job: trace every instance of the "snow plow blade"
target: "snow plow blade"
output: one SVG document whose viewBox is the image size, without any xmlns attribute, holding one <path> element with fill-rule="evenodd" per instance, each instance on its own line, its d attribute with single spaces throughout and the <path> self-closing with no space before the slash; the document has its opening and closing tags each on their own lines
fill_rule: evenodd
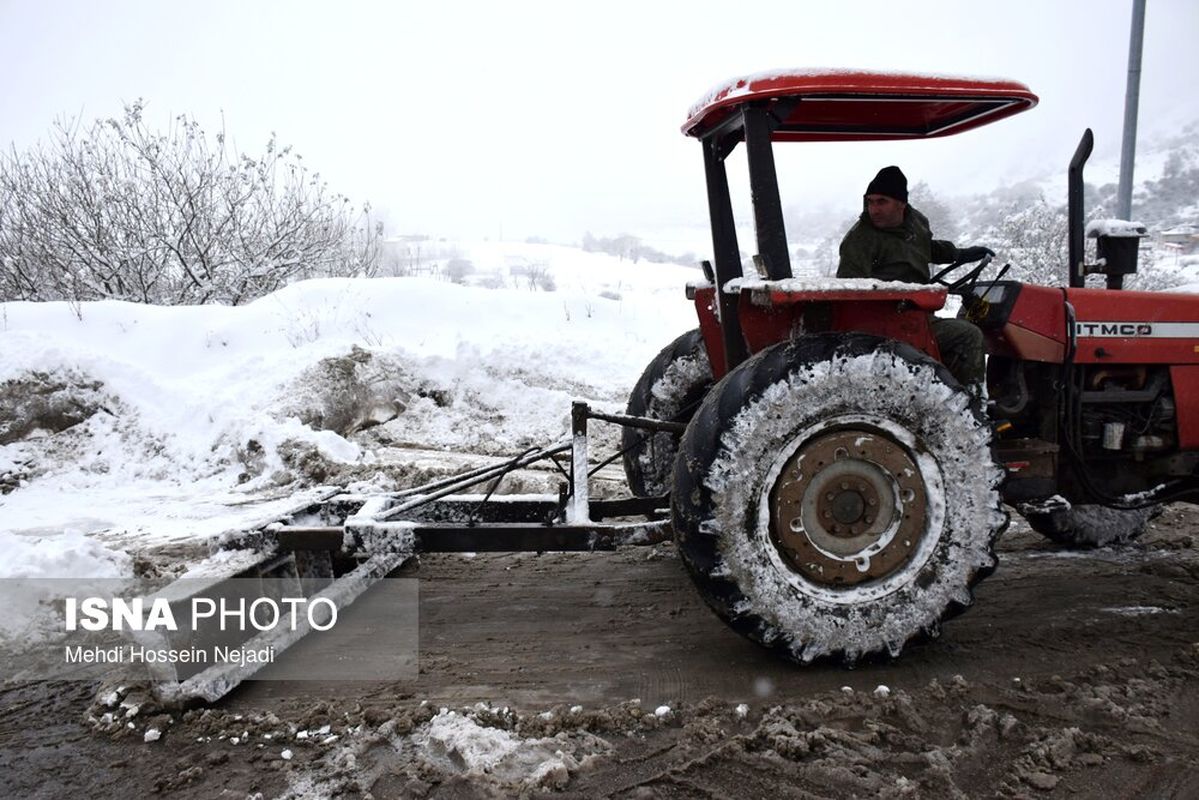
<svg viewBox="0 0 1199 800">
<path fill-rule="evenodd" d="M 142 599 L 144 608 L 163 601 L 173 608 L 192 609 L 192 626 L 181 632 L 154 629 L 129 632 L 128 636 L 145 650 L 185 651 L 197 646 L 235 649 L 244 653 L 271 652 L 271 661 L 320 625 L 331 623 L 335 611 L 348 607 L 373 585 L 403 565 L 413 554 L 413 524 L 405 522 L 385 522 L 373 518 L 385 501 L 376 499 L 364 503 L 338 527 L 336 540 L 328 536 L 295 540 L 280 534 L 284 523 L 276 522 L 243 537 L 244 544 L 268 544 L 268 554 L 250 566 L 232 574 L 204 580 L 183 578 Z M 183 706 L 195 701 L 214 702 L 267 665 L 259 660 L 240 660 L 215 663 L 201 669 L 190 663 L 160 662 L 146 664 L 153 695 L 167 706 Z M 197 604 L 223 609 L 230 606 L 253 609 L 259 600 L 304 605 L 312 612 L 291 616 L 292 624 L 227 626 L 221 612 L 197 619 Z M 345 504 L 340 495 L 309 509 L 328 513 L 331 507 Z"/>
<path fill-rule="evenodd" d="M 257 660 L 216 664 L 193 674 L 181 670 L 179 664 L 149 664 L 153 694 L 166 706 L 184 706 L 196 701 L 215 702 L 256 673 L 265 665 Z M 305 592 L 305 584 L 311 584 L 314 580 L 296 577 L 294 556 L 263 565 L 292 572 L 291 580 L 300 591 L 286 593 L 291 598 L 301 597 L 310 602 L 320 599 L 327 600 L 340 609 L 347 607 L 373 584 L 403 564 L 409 555 L 401 552 L 373 555 L 342 577 L 317 582 L 326 583 L 325 587 L 313 593 Z M 269 651 L 274 655 L 281 653 L 312 631 L 312 624 L 302 615 L 295 627 L 276 627 L 243 639 L 237 636 L 224 637 L 227 644 L 249 652 Z M 239 591 L 226 592 L 225 587 L 239 583 L 239 578 L 222 580 L 200 594 L 172 595 L 172 584 L 158 594 L 173 602 L 189 603 L 200 596 L 207 598 L 226 598 Z M 137 643 L 149 649 L 184 648 L 192 644 L 186 639 L 168 638 L 153 631 L 133 634 Z M 204 631 L 196 630 L 190 636 L 212 640 Z"/>
<path fill-rule="evenodd" d="M 265 553 L 257 562 L 234 573 L 205 580 L 183 578 L 142 599 L 145 607 L 161 601 L 173 607 L 190 608 L 193 626 L 185 632 L 144 630 L 126 634 L 145 650 L 179 650 L 197 646 L 231 648 L 246 652 L 271 652 L 271 659 L 199 664 L 163 663 L 147 665 L 153 696 L 164 705 L 179 707 L 198 702 L 215 702 L 257 673 L 309 633 L 331 623 L 328 611 L 344 609 L 419 553 L 478 552 L 604 551 L 631 544 L 654 544 L 671 538 L 668 497 L 595 499 L 588 496 L 588 477 L 606 464 L 591 468 L 587 460 L 587 419 L 595 418 L 637 427 L 661 428 L 661 421 L 596 414 L 584 404 L 575 403 L 573 436 L 568 441 L 408 490 L 383 494 L 337 494 L 298 509 L 284 518 L 239 536 L 236 543 Z M 325 615 L 293 618 L 291 626 L 227 630 L 221 614 L 196 619 L 195 603 L 247 607 L 280 599 L 326 609 Z M 516 468 L 560 457 L 565 465 L 555 463 L 567 478 L 556 495 L 493 495 L 503 477 Z M 462 494 L 465 489 L 493 481 L 487 494 Z"/>
</svg>

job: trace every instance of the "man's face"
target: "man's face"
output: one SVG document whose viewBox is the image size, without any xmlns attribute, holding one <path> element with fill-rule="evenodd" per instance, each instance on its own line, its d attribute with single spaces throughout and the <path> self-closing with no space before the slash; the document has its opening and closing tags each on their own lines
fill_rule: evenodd
<svg viewBox="0 0 1199 800">
<path fill-rule="evenodd" d="M 898 227 L 903 223 L 904 213 L 907 203 L 885 195 L 875 194 L 870 194 L 865 196 L 867 212 L 874 226 L 881 228 Z"/>
</svg>

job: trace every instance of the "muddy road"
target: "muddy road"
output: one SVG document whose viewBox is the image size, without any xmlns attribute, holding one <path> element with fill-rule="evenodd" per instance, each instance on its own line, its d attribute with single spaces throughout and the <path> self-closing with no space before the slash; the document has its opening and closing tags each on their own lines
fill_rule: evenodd
<svg viewBox="0 0 1199 800">
<path fill-rule="evenodd" d="M 0 694 L 0 795 L 7 797 L 403 797 L 466 798 L 551 793 L 572 797 L 666 798 L 671 797 L 1197 797 L 1199 785 L 1199 510 L 1174 505 L 1135 544 L 1119 550 L 1067 552 L 1028 530 L 1016 516 L 1001 544 L 1001 566 L 977 591 L 977 603 L 936 640 L 910 646 L 899 660 L 845 668 L 791 666 L 728 631 L 703 605 L 669 546 L 632 547 L 613 554 L 428 556 L 402 572 L 420 580 L 420 675 L 405 683 L 252 682 L 211 708 L 165 714 L 131 693 L 111 709 L 95 702 L 96 687 L 84 684 L 6 686 Z"/>
</svg>

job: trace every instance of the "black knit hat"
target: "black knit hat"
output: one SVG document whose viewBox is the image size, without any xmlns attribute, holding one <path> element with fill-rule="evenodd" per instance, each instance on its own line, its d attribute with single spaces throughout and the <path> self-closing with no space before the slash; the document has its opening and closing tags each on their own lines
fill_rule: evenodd
<svg viewBox="0 0 1199 800">
<path fill-rule="evenodd" d="M 907 179 L 897 166 L 887 166 L 880 170 L 873 180 L 869 184 L 865 193 L 867 195 L 875 194 L 887 196 L 906 203 L 908 198 Z"/>
</svg>

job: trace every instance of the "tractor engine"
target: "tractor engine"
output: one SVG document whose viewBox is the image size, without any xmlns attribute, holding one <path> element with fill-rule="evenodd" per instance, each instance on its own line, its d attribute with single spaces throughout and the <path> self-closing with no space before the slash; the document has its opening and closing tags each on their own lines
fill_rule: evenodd
<svg viewBox="0 0 1199 800">
<path fill-rule="evenodd" d="M 1169 393 L 1168 373 L 1165 367 L 1136 365 L 1095 368 L 1084 370 L 1078 413 L 1080 439 L 1084 457 L 1098 459 L 1115 455 L 1125 459 L 1130 453 L 1135 461 L 1176 447 L 1174 400 Z"/>
<path fill-rule="evenodd" d="M 1081 498 L 1090 494 L 1076 479 L 1077 470 L 1068 468 L 1073 460 L 1084 461 L 1091 485 L 1106 494 L 1117 495 L 1146 491 L 1168 477 L 1193 470 L 1190 456 L 1179 452 L 1176 406 L 1167 365 L 1076 365 L 1064 370 L 1062 365 L 991 356 L 988 369 L 993 415 L 1012 424 L 1003 435 L 1004 441 L 1053 443 L 1050 451 L 1041 450 L 1040 468 L 1027 470 L 1021 477 L 1039 474 L 1045 481 L 1027 487 L 1031 495 L 1061 493 Z"/>
</svg>

